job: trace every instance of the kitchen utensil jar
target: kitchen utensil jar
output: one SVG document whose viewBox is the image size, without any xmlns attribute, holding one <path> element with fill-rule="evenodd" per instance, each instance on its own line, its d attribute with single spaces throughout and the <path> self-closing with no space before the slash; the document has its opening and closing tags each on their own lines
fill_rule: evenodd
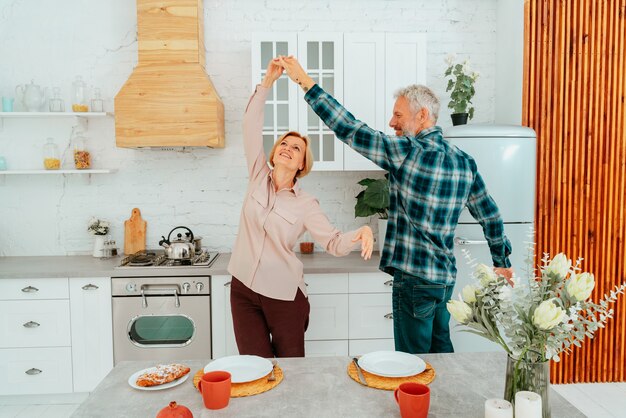
<svg viewBox="0 0 626 418">
<path fill-rule="evenodd" d="M 72 112 L 88 112 L 89 108 L 86 97 L 86 86 L 81 76 L 76 76 L 75 80 L 72 84 Z"/>
<path fill-rule="evenodd" d="M 53 138 L 47 138 L 46 143 L 43 148 L 43 162 L 45 170 L 58 170 L 60 167 L 60 155 L 58 147 L 55 143 Z"/>
<path fill-rule="evenodd" d="M 75 168 L 78 169 L 87 169 L 91 168 L 91 154 L 87 151 L 86 146 L 86 139 L 83 135 L 82 131 L 76 131 L 72 140 Z"/>
</svg>

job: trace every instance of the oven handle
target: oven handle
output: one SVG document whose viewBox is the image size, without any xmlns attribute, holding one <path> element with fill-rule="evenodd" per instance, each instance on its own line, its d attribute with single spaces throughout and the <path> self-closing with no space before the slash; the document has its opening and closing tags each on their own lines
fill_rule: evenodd
<svg viewBox="0 0 626 418">
<path fill-rule="evenodd" d="M 147 309 L 148 305 L 146 295 L 163 295 L 172 294 L 175 299 L 175 307 L 178 308 L 180 307 L 179 292 L 179 287 L 176 285 L 171 285 L 174 287 L 166 287 L 158 286 L 157 288 L 153 288 L 149 285 L 142 285 L 140 290 L 142 299 L 142 307 Z"/>
</svg>

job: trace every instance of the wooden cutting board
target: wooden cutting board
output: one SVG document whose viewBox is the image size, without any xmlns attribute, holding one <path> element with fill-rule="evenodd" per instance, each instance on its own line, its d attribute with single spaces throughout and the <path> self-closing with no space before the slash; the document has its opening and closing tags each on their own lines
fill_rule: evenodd
<svg viewBox="0 0 626 418">
<path fill-rule="evenodd" d="M 129 219 L 124 222 L 124 227 L 125 231 L 124 238 L 124 253 L 127 255 L 133 254 L 140 251 L 144 251 L 146 248 L 146 228 L 147 222 L 142 219 L 140 211 L 138 208 L 134 208 Z"/>
</svg>

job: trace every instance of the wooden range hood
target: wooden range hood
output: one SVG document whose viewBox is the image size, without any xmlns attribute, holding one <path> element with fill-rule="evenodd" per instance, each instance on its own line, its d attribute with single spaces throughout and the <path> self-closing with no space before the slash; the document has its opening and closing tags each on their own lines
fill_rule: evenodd
<svg viewBox="0 0 626 418">
<path fill-rule="evenodd" d="M 203 18 L 203 0 L 137 0 L 138 34 L 138 64 L 115 98 L 115 119 L 116 141 L 118 147 L 224 147 L 224 106 L 205 70 Z"/>
</svg>

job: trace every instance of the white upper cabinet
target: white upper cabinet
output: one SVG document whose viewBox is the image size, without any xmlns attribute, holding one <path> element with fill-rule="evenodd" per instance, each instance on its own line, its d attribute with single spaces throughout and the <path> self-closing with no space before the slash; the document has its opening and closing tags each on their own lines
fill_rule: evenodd
<svg viewBox="0 0 626 418">
<path fill-rule="evenodd" d="M 343 33 L 304 33 L 298 35 L 298 57 L 299 61 L 308 74 L 316 83 L 340 102 L 343 102 Z M 327 127 L 310 107 L 304 101 L 304 92 L 299 88 L 299 103 L 298 118 L 300 132 L 310 138 L 314 159 L 314 170 L 321 171 L 341 171 L 343 167 L 343 143 L 336 139 L 334 132 Z"/>
<path fill-rule="evenodd" d="M 384 130 L 385 124 L 385 34 L 381 33 L 345 33 L 344 38 L 344 106 L 357 118 L 365 123 L 373 129 Z M 344 170 L 381 170 L 378 166 L 346 145 L 344 151 Z"/>
<path fill-rule="evenodd" d="M 395 103 L 394 93 L 399 89 L 412 84 L 426 84 L 426 35 L 418 33 L 387 33 L 385 40 L 385 113 L 390 119 L 393 112 L 393 108 Z M 395 132 L 387 125 L 384 131 L 392 136 Z"/>
<path fill-rule="evenodd" d="M 264 111 L 263 140 L 264 149 L 267 155 L 276 141 L 282 134 L 294 129 L 298 126 L 297 105 L 298 98 L 297 94 L 298 86 L 288 80 L 287 74 L 283 74 L 275 83 L 267 98 Z M 261 82 L 265 75 L 268 64 L 271 59 L 279 55 L 297 55 L 297 38 L 295 34 L 273 33 L 259 33 L 253 35 L 251 64 L 252 70 L 252 89 Z"/>
<path fill-rule="evenodd" d="M 396 34 L 382 33 L 304 33 L 259 33 L 252 36 L 252 86 L 261 82 L 268 60 L 277 55 L 294 55 L 314 81 L 346 107 L 355 117 L 374 129 L 393 134 L 387 123 L 391 116 L 395 100 L 392 95 L 398 88 L 413 84 L 426 82 L 426 35 L 411 33 Z M 295 130 L 310 137 L 314 158 L 314 171 L 324 171 L 381 170 L 377 166 L 342 143 L 309 107 L 303 99 L 304 93 L 283 75 L 274 87 L 265 107 L 265 122 L 263 132 L 264 148 L 268 153 L 277 137 L 290 130 Z"/>
</svg>

